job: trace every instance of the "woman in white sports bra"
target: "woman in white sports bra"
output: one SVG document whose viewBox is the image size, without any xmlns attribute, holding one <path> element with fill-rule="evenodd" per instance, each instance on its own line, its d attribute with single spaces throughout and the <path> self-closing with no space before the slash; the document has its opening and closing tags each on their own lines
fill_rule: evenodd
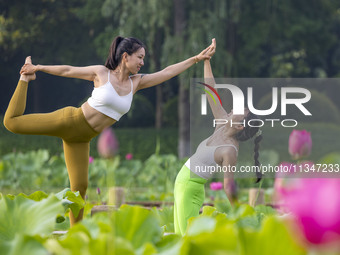
<svg viewBox="0 0 340 255">
<path fill-rule="evenodd" d="M 206 53 L 210 46 L 197 55 L 181 62 L 169 66 L 158 72 L 145 75 L 138 74 L 140 68 L 144 65 L 145 47 L 143 43 L 135 38 L 125 38 L 118 36 L 113 40 L 105 66 L 98 65 L 83 67 L 78 67 L 63 65 L 50 66 L 42 65 L 33 65 L 30 57 L 26 57 L 26 61 L 20 72 L 21 76 L 19 82 L 10 102 L 4 118 L 4 125 L 12 133 L 55 136 L 62 138 L 66 163 L 72 191 L 79 191 L 84 199 L 88 183 L 89 141 L 104 129 L 112 125 L 129 111 L 134 94 L 139 90 L 157 85 L 179 74 L 199 61 L 210 58 Z M 40 71 L 54 75 L 87 80 L 94 82 L 94 89 L 90 98 L 80 108 L 66 107 L 50 113 L 42 114 L 30 114 L 24 115 L 28 85 L 28 81 L 36 79 L 35 72 Z M 75 217 L 71 211 L 70 216 L 71 225 L 82 219 L 83 210 Z"/>
<path fill-rule="evenodd" d="M 177 176 L 175 183 L 174 196 L 174 221 L 175 233 L 182 235 L 186 234 L 187 222 L 189 218 L 198 216 L 204 201 L 205 195 L 204 186 L 208 179 L 213 175 L 207 171 L 196 171 L 196 169 L 202 169 L 213 166 L 214 167 L 219 166 L 227 168 L 236 165 L 239 147 L 239 141 L 245 141 L 253 137 L 257 137 L 254 140 L 254 155 L 255 165 L 259 166 L 258 153 L 259 143 L 262 139 L 261 133 L 258 127 L 251 127 L 247 125 L 237 124 L 231 125 L 222 124 L 217 125 L 212 135 L 200 143 L 194 155 L 190 157 L 181 169 Z M 245 124 L 251 119 L 258 119 L 258 117 L 250 112 L 246 109 L 244 115 L 237 115 L 232 112 L 228 114 L 225 110 L 222 105 L 214 103 L 212 98 L 207 96 L 209 104 L 215 119 L 227 119 L 229 124 L 231 120 L 235 123 L 242 123 L 245 119 Z M 207 84 L 214 87 L 214 79 L 211 68 L 209 59 L 204 61 L 204 77 Z M 226 173 L 224 176 L 224 189 L 230 202 L 233 202 L 229 188 L 233 181 L 233 173 Z M 206 54 L 211 57 L 215 53 L 216 43 L 214 39 L 212 46 Z M 261 178 L 261 173 L 257 173 L 257 183 Z M 253 121 L 254 126 L 260 124 Z"/>
</svg>

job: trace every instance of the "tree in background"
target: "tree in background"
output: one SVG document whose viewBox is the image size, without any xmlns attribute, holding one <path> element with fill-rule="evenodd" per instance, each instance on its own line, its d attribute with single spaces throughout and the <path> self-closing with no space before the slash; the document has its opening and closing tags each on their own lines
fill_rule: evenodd
<svg viewBox="0 0 340 255">
<path fill-rule="evenodd" d="M 1 113 L 4 113 L 19 76 L 18 74 L 26 56 L 31 55 L 34 63 L 49 64 L 60 64 L 85 65 L 98 61 L 93 45 L 86 26 L 76 15 L 76 10 L 82 6 L 83 0 L 62 0 L 58 1 L 48 0 L 39 2 L 32 0 L 24 1 L 13 0 L 9 1 L 1 1 L 0 6 L 0 53 L 2 57 L 0 60 L 0 77 L 4 89 L 0 96 L 2 104 L 0 106 Z M 39 77 L 30 88 L 29 92 L 27 108 L 28 112 L 43 111 L 51 111 L 59 107 L 65 106 L 65 103 L 74 104 L 78 104 L 89 92 L 90 87 L 69 86 L 73 83 L 78 83 L 88 84 L 85 82 L 68 79 L 58 78 L 39 73 Z"/>
</svg>

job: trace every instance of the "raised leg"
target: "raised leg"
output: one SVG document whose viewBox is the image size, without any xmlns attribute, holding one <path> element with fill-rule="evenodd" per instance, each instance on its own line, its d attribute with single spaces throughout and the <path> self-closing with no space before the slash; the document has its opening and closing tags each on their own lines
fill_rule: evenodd
<svg viewBox="0 0 340 255">
<path fill-rule="evenodd" d="M 26 107 L 26 100 L 27 96 L 28 82 L 35 79 L 35 74 L 26 75 L 22 74 L 19 81 L 15 91 L 10 101 L 4 117 L 4 124 L 6 128 L 10 131 L 14 133 L 24 134 L 43 135 L 62 136 L 61 129 L 65 130 L 65 122 L 61 121 L 64 116 L 64 109 L 59 110 L 51 113 L 41 114 L 31 114 L 23 115 Z M 31 57 L 26 57 L 26 63 L 31 63 Z"/>
</svg>

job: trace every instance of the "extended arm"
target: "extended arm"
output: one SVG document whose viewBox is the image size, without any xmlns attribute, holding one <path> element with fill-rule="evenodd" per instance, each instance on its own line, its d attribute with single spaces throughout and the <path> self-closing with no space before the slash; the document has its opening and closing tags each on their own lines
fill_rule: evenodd
<svg viewBox="0 0 340 255">
<path fill-rule="evenodd" d="M 82 67 L 77 67 L 66 65 L 41 65 L 25 64 L 22 68 L 20 72 L 20 74 L 32 74 L 38 71 L 44 72 L 53 75 L 71 78 L 75 78 L 87 80 L 92 81 L 95 79 L 98 73 L 102 68 L 103 70 L 103 66 L 98 65 Z"/>
<path fill-rule="evenodd" d="M 206 88 L 207 90 L 211 92 L 211 94 L 214 98 L 214 100 L 212 99 L 210 95 L 207 94 L 207 98 L 211 109 L 215 119 L 220 119 L 224 118 L 227 114 L 227 113 L 223 107 L 220 103 L 219 99 L 217 97 L 210 89 Z M 205 60 L 204 63 L 204 77 L 205 83 L 213 87 L 215 87 L 215 82 L 210 63 L 210 60 Z"/>
<path fill-rule="evenodd" d="M 209 59 L 210 59 L 210 56 L 205 54 L 210 50 L 211 46 L 211 45 L 205 49 L 199 54 L 195 56 L 181 62 L 171 65 L 160 71 L 155 73 L 145 75 L 141 75 L 141 78 L 137 88 L 137 90 L 148 88 L 157 85 L 174 77 L 181 73 L 190 67 L 194 64 L 202 60 Z"/>
<path fill-rule="evenodd" d="M 160 71 L 155 73 L 150 74 L 142 75 L 137 90 L 148 88 L 157 85 L 174 77 L 181 73 L 190 67 L 197 62 L 198 62 L 197 57 L 192 57 L 184 61 L 171 65 Z"/>
</svg>

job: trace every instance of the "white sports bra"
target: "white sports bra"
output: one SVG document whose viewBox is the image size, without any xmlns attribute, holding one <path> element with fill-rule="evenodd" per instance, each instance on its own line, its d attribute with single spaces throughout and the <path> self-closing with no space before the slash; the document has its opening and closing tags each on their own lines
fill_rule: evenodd
<svg viewBox="0 0 340 255">
<path fill-rule="evenodd" d="M 192 156 L 186 161 L 185 166 L 187 166 L 190 170 L 192 172 L 201 177 L 205 179 L 213 178 L 213 174 L 208 171 L 197 171 L 195 170 L 200 169 L 210 166 L 217 166 L 217 164 L 214 159 L 214 154 L 217 148 L 226 146 L 229 147 L 233 147 L 236 151 L 238 154 L 238 150 L 236 146 L 232 144 L 228 144 L 216 145 L 208 146 L 207 143 L 209 136 L 208 138 L 201 142 L 198 147 L 194 155 Z"/>
<path fill-rule="evenodd" d="M 110 82 L 110 70 L 108 73 L 108 79 L 107 83 L 99 87 L 94 87 L 91 97 L 87 101 L 91 107 L 104 114 L 105 115 L 118 121 L 122 116 L 128 112 L 131 106 L 133 95 L 133 85 L 132 81 L 130 77 L 129 78 L 131 85 L 131 90 L 129 94 L 122 96 L 118 94 L 113 86 Z"/>
</svg>

